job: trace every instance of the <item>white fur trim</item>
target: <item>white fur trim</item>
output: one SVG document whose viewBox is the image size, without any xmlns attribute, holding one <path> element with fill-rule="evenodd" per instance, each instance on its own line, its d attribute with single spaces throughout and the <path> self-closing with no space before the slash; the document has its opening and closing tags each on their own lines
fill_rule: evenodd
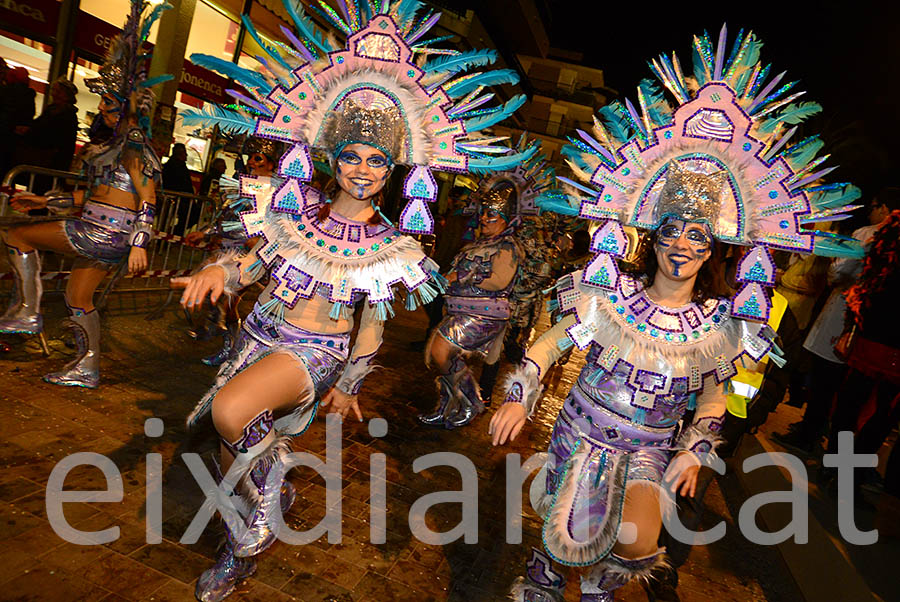
<svg viewBox="0 0 900 602">
<path fill-rule="evenodd" d="M 582 472 L 592 451 L 601 452 L 582 443 L 567 462 L 563 479 L 556 494 L 543 529 L 544 542 L 547 550 L 555 561 L 572 566 L 586 566 L 594 564 L 610 553 L 617 540 L 621 519 L 621 509 L 624 503 L 626 477 L 628 465 L 627 454 L 610 454 L 608 461 L 613 465 L 606 467 L 611 477 L 608 487 L 607 500 L 607 512 L 598 535 L 586 541 L 577 541 L 570 535 L 568 522 L 582 478 Z"/>
<path fill-rule="evenodd" d="M 230 250 L 222 253 L 216 257 L 214 261 L 203 267 L 200 272 L 214 266 L 222 268 L 225 274 L 225 286 L 224 293 L 230 296 L 234 296 L 244 285 L 241 284 L 241 277 L 239 263 L 240 258 L 244 255 L 244 251 L 234 250 Z"/>
<path fill-rule="evenodd" d="M 536 365 L 529 361 L 524 361 L 511 373 L 507 377 L 504 383 L 504 390 L 508 393 L 514 384 L 519 384 L 522 389 L 522 399 L 520 403 L 525 407 L 528 417 L 532 416 L 540 399 L 543 390 Z"/>
</svg>

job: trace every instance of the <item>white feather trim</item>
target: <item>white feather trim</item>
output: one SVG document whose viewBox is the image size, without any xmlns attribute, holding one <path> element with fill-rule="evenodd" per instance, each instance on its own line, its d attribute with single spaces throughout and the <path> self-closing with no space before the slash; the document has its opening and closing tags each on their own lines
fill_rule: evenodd
<svg viewBox="0 0 900 602">
<path fill-rule="evenodd" d="M 612 466 L 607 465 L 605 469 L 609 472 L 610 480 L 607 486 L 607 513 L 597 535 L 585 541 L 577 541 L 569 534 L 569 519 L 582 478 L 582 472 L 593 450 L 590 445 L 581 445 L 568 461 L 562 481 L 553 501 L 543 529 L 544 544 L 549 554 L 558 562 L 572 566 L 586 566 L 594 564 L 610 553 L 617 540 L 622 515 L 621 513 L 625 495 L 625 483 L 628 466 L 627 454 L 610 454 L 608 461 Z"/>
<path fill-rule="evenodd" d="M 510 592 L 509 599 L 518 602 L 527 602 L 530 600 L 547 600 L 550 602 L 564 602 L 564 598 L 561 592 L 557 592 L 552 590 L 536 586 L 528 581 L 525 577 L 518 577 L 513 583 Z M 535 594 L 536 596 L 525 598 L 529 594 Z"/>
<path fill-rule="evenodd" d="M 715 373 L 719 378 L 720 358 L 733 372 L 735 363 L 746 353 L 755 363 L 769 351 L 774 334 L 768 325 L 732 318 L 726 313 L 722 313 L 721 323 L 697 341 L 689 343 L 676 343 L 638 331 L 636 325 L 627 323 L 608 297 L 609 293 L 581 283 L 582 271 L 579 270 L 561 279 L 557 285 L 562 312 L 574 312 L 577 323 L 567 331 L 574 344 L 582 350 L 593 342 L 605 350 L 613 345 L 618 349 L 617 358 L 635 366 L 629 377 L 629 383 L 637 389 L 642 387 L 635 381 L 641 368 L 665 377 L 665 384 L 655 390 L 657 395 L 671 394 L 671 387 L 675 378 L 687 378 L 690 383 L 693 367 L 704 377 Z M 642 287 L 635 278 L 623 274 L 616 295 L 634 294 Z M 726 299 L 716 303 L 727 303 Z"/>
<path fill-rule="evenodd" d="M 528 416 L 531 417 L 535 410 L 543 389 L 539 377 L 537 368 L 534 363 L 526 361 L 519 364 L 514 371 L 507 376 L 504 385 L 504 389 L 508 394 L 514 384 L 518 384 L 522 389 L 522 397 L 520 402 L 525 408 Z"/>
<path fill-rule="evenodd" d="M 433 281 L 431 274 L 438 271 L 438 265 L 425 255 L 419 243 L 411 237 L 403 235 L 396 236 L 391 243 L 363 256 L 350 259 L 337 257 L 320 248 L 297 231 L 295 222 L 290 215 L 267 209 L 265 215 L 265 221 L 262 232 L 269 244 L 278 244 L 277 257 L 284 258 L 286 264 L 294 265 L 313 277 L 317 283 L 329 286 L 333 292 L 339 290 L 346 279 L 347 298 L 350 302 L 350 290 L 364 291 L 370 302 L 393 300 L 394 295 L 389 286 L 401 280 L 411 293 L 427 282 Z M 268 263 L 278 271 L 287 270 L 287 265 L 276 266 L 273 260 Z M 258 252 L 261 256 L 266 254 L 266 246 Z"/>
</svg>

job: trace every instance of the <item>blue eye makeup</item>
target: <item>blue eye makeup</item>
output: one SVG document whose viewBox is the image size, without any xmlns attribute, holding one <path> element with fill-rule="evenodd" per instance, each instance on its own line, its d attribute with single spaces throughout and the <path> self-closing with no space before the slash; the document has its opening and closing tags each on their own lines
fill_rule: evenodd
<svg viewBox="0 0 900 602">
<path fill-rule="evenodd" d="M 676 224 L 665 224 L 659 228 L 658 240 L 666 246 L 670 245 L 684 234 L 690 245 L 697 247 L 704 247 L 708 246 L 713 242 L 704 227 L 686 225 L 683 229 Z"/>
<path fill-rule="evenodd" d="M 338 160 L 346 164 L 351 165 L 357 165 L 361 163 L 361 158 L 355 153 L 351 151 L 344 151 L 339 154 Z"/>
<path fill-rule="evenodd" d="M 386 158 L 382 156 L 370 156 L 366 161 L 368 166 L 372 168 L 384 168 L 388 167 L 388 164 Z"/>
</svg>

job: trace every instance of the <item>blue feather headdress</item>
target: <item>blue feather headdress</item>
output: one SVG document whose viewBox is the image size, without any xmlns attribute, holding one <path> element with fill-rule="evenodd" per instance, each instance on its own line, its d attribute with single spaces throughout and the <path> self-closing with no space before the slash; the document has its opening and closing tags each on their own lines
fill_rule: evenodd
<svg viewBox="0 0 900 602">
<path fill-rule="evenodd" d="M 692 71 L 685 72 L 676 54 L 662 55 L 648 63 L 658 82 L 643 80 L 637 88 L 637 102 L 615 102 L 600 110 L 591 132 L 577 130 L 562 151 L 579 182 L 561 178 L 569 200 L 549 199 L 543 206 L 570 215 L 576 206 L 581 217 L 603 221 L 602 234 L 610 244 L 604 247 L 597 235 L 592 246 L 598 255 L 584 271 L 586 284 L 614 289 L 618 277 L 610 256 L 624 256 L 622 225 L 653 230 L 665 215 L 677 214 L 681 202 L 686 216 L 690 207 L 715 208 L 703 216 L 717 240 L 751 247 L 739 265 L 737 279 L 744 284 L 732 301 L 734 316 L 761 321 L 768 317 L 769 301 L 761 287 L 774 285 L 775 270 L 768 249 L 836 256 L 860 257 L 863 251 L 858 241 L 818 230 L 814 223 L 844 219 L 861 193 L 850 184 L 823 185 L 821 180 L 835 168 L 823 166 L 829 155 L 817 156 L 824 144 L 815 136 L 796 140 L 797 125 L 822 110 L 816 102 L 796 102 L 805 92 L 794 90 L 797 81 L 785 81 L 785 72 L 769 78 L 770 66 L 760 62 L 761 43 L 752 32 L 740 32 L 731 46 L 724 25 L 715 45 L 708 34 L 694 37 Z M 675 100 L 667 102 L 659 85 Z M 703 195 L 716 190 L 713 202 Z M 678 197 L 672 186 L 683 186 Z M 602 270 L 605 278 L 593 278 Z M 714 179 L 723 185 L 710 185 Z"/>
<path fill-rule="evenodd" d="M 265 53 L 257 69 L 247 69 L 208 55 L 191 55 L 192 62 L 218 72 L 240 84 L 244 90 L 228 90 L 235 104 L 184 113 L 185 124 L 209 127 L 217 125 L 229 132 L 259 135 L 295 144 L 289 162 L 295 171 L 281 175 L 304 178 L 312 177 L 311 149 L 332 154 L 347 143 L 360 142 L 391 151 L 392 162 L 413 167 L 404 185 L 404 195 L 411 200 L 398 223 L 401 230 L 417 233 L 431 232 L 433 221 L 426 203 L 437 198 L 437 185 L 430 169 L 460 172 L 489 173 L 508 170 L 533 157 L 533 149 L 512 152 L 482 132 L 509 117 L 526 102 L 520 94 L 498 104 L 490 88 L 519 81 L 515 71 L 488 69 L 498 59 L 495 50 L 458 51 L 433 45 L 444 38 L 425 40 L 427 32 L 439 21 L 440 13 L 424 11 L 419 1 L 337 0 L 336 8 L 321 0 L 312 8 L 347 39 L 345 46 L 319 31 L 298 0 L 282 0 L 296 30 L 282 29 L 288 43 L 266 43 L 247 19 L 244 25 Z"/>
</svg>

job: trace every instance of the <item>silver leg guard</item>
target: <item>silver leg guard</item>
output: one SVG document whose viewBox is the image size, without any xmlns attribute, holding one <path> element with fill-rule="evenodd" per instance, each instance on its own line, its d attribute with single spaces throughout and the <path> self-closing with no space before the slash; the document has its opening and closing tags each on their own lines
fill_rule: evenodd
<svg viewBox="0 0 900 602">
<path fill-rule="evenodd" d="M 510 598 L 518 602 L 563 602 L 566 580 L 564 575 L 554 570 L 551 559 L 542 551 L 532 548 L 532 553 L 526 565 L 526 575 L 516 580 L 511 589 Z"/>
<path fill-rule="evenodd" d="M 70 315 L 68 323 L 74 330 L 78 358 L 66 365 L 62 371 L 51 373 L 44 376 L 43 380 L 49 383 L 64 386 L 79 386 L 89 388 L 95 388 L 99 385 L 100 351 L 100 318 L 97 309 L 85 312 L 77 308 L 69 307 Z"/>
<path fill-rule="evenodd" d="M 0 319 L 0 333 L 11 333 L 38 334 L 42 332 L 43 323 L 40 311 L 40 304 L 42 292 L 42 283 L 40 277 L 41 267 L 39 253 L 35 251 L 23 253 L 12 247 L 8 247 L 8 259 L 14 275 L 16 284 L 16 290 L 14 301 Z"/>
<path fill-rule="evenodd" d="M 284 513 L 282 498 L 284 494 L 285 472 L 283 460 L 292 451 L 290 437 L 281 436 L 275 438 L 265 451 L 255 458 L 249 470 L 239 484 L 240 490 L 253 505 L 246 531 L 237 541 L 234 551 L 235 556 L 240 557 L 255 556 L 271 546 L 277 539 L 279 527 L 283 521 L 274 519 L 274 514 L 278 512 Z"/>
<path fill-rule="evenodd" d="M 614 596 L 613 592 L 633 579 L 649 580 L 654 569 L 668 566 L 665 555 L 665 548 L 659 548 L 655 554 L 635 559 L 627 559 L 612 553 L 593 567 L 591 571 L 582 577 L 581 584 L 581 602 L 614 602 Z"/>
<path fill-rule="evenodd" d="M 458 403 L 455 411 L 445 421 L 445 427 L 449 429 L 465 426 L 472 422 L 475 418 L 485 410 L 479 391 L 479 387 L 470 368 L 466 366 L 460 373 L 455 374 L 456 380 L 455 392 Z"/>
</svg>

